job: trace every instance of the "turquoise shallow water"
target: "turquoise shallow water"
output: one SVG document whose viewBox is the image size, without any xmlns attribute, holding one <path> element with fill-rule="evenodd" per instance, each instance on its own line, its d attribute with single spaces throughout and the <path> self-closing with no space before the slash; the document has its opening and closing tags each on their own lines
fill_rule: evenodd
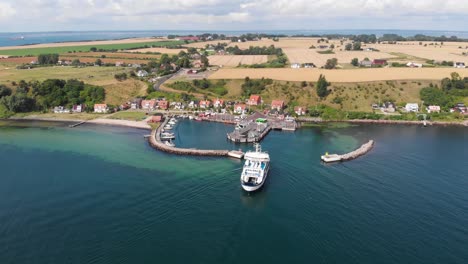
<svg viewBox="0 0 468 264">
<path fill-rule="evenodd" d="M 261 192 L 251 195 L 244 193 L 239 184 L 240 162 L 236 160 L 174 156 L 154 151 L 143 138 L 147 131 L 101 126 L 83 126 L 73 129 L 60 125 L 41 123 L 0 123 L 0 263 L 291 263 L 465 263 L 468 259 L 468 194 L 467 129 L 446 127 L 386 126 L 355 126 L 343 128 L 304 128 L 294 132 L 271 132 L 261 144 L 271 154 L 272 166 L 266 186 Z M 224 149 L 246 148 L 226 141 L 223 133 L 232 130 L 231 126 L 187 121 L 179 124 L 177 144 L 187 147 L 200 147 Z M 371 137 L 377 141 L 376 147 L 366 156 L 350 162 L 328 165 L 321 164 L 318 157 L 326 151 L 339 153 L 354 149 Z"/>
</svg>

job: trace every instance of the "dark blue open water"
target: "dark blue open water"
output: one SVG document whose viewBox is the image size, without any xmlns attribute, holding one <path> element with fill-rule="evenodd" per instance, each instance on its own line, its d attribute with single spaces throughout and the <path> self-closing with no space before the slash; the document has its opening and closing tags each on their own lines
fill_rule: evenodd
<svg viewBox="0 0 468 264">
<path fill-rule="evenodd" d="M 273 132 L 262 142 L 263 149 L 270 151 L 272 166 L 266 187 L 260 192 L 252 195 L 244 194 L 239 185 L 240 162 L 228 159 L 183 157 L 169 155 L 152 150 L 143 139 L 144 131 L 132 129 L 86 125 L 72 129 L 65 126 L 45 123 L 0 123 L 0 263 L 300 263 L 468 263 L 468 144 L 466 128 L 374 125 L 338 128 L 328 127 L 303 128 L 295 132 Z M 226 125 L 186 121 L 178 126 L 178 145 L 191 147 L 238 148 L 225 140 L 220 133 L 233 128 Z M 376 147 L 367 155 L 351 162 L 328 165 L 321 164 L 318 157 L 326 151 L 341 153 L 357 147 L 369 138 L 376 139 Z"/>
<path fill-rule="evenodd" d="M 460 38 L 468 38 L 468 32 L 464 31 L 448 31 L 426 30 L 399 30 L 385 29 L 381 30 L 371 29 L 361 29 L 353 30 L 345 29 L 339 30 L 250 30 L 228 31 L 198 30 L 200 31 L 188 30 L 149 30 L 141 31 L 137 30 L 131 31 L 70 31 L 48 32 L 0 32 L 0 46 L 11 46 L 59 42 L 69 42 L 99 40 L 107 40 L 127 38 L 163 36 L 174 35 L 199 35 L 208 32 L 229 35 L 240 35 L 248 33 L 258 33 L 295 35 L 304 34 L 302 35 L 345 34 L 375 34 L 378 36 L 385 34 L 398 34 L 405 37 L 420 34 L 431 36 L 456 36 Z"/>
</svg>

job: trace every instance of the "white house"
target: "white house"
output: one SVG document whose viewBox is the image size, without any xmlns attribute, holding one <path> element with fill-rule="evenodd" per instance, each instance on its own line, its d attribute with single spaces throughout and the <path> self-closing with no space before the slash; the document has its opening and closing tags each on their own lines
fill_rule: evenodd
<svg viewBox="0 0 468 264">
<path fill-rule="evenodd" d="M 234 107 L 234 113 L 239 114 L 245 114 L 246 112 L 246 105 L 244 104 L 236 104 Z"/>
<path fill-rule="evenodd" d="M 291 66 L 291 68 L 296 69 L 297 69 L 301 68 L 301 64 L 299 63 L 292 63 Z"/>
<path fill-rule="evenodd" d="M 84 108 L 84 105 L 80 104 L 79 105 L 75 105 L 73 106 L 72 111 L 76 113 L 80 113 L 83 112 Z"/>
<path fill-rule="evenodd" d="M 430 113 L 440 113 L 441 108 L 439 107 L 441 106 L 431 105 L 429 107 L 428 105 L 427 112 Z"/>
<path fill-rule="evenodd" d="M 466 68 L 466 67 L 464 62 L 455 62 L 454 65 L 455 68 Z"/>
<path fill-rule="evenodd" d="M 94 107 L 94 112 L 97 113 L 105 113 L 109 110 L 107 106 L 107 104 L 95 104 Z"/>
<path fill-rule="evenodd" d="M 135 74 L 139 77 L 146 77 L 148 76 L 148 72 L 144 70 L 140 70 Z"/>
<path fill-rule="evenodd" d="M 70 110 L 65 108 L 66 107 L 60 106 L 56 106 L 58 107 L 54 107 L 54 113 L 70 113 Z"/>
<path fill-rule="evenodd" d="M 413 62 L 409 62 L 405 65 L 407 65 L 407 67 L 416 68 L 422 68 L 423 66 L 423 64 Z"/>
<path fill-rule="evenodd" d="M 197 106 L 196 102 L 192 101 L 190 101 L 189 105 L 188 103 L 188 108 L 193 109 L 197 107 Z"/>
<path fill-rule="evenodd" d="M 419 105 L 416 103 L 407 103 L 405 107 L 406 111 L 409 112 L 418 112 L 419 110 Z"/>
</svg>

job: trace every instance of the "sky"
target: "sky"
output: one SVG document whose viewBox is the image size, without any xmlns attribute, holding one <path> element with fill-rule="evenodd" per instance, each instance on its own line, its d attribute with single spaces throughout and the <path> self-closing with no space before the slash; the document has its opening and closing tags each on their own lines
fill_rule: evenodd
<svg viewBox="0 0 468 264">
<path fill-rule="evenodd" d="M 468 23 L 468 0 L 228 0 L 74 0 L 0 0 L 0 32 L 16 32 L 80 30 L 305 30 L 338 29 L 413 29 L 466 31 Z"/>
</svg>

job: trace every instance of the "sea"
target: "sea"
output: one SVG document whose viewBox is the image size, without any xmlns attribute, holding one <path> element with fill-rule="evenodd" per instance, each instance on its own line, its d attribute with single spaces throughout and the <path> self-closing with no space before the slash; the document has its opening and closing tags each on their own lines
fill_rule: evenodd
<svg viewBox="0 0 468 264">
<path fill-rule="evenodd" d="M 71 128 L 61 123 L 0 121 L 0 263 L 45 263 L 306 263 L 467 263 L 468 259 L 468 129 L 459 127 L 433 127 L 389 125 L 350 125 L 343 123 L 304 127 L 294 132 L 272 131 L 262 142 L 262 148 L 270 153 L 272 166 L 265 187 L 258 192 L 250 194 L 241 189 L 239 179 L 243 162 L 234 159 L 178 156 L 160 152 L 150 147 L 144 136 L 148 131 L 123 127 L 87 125 Z M 175 143 L 180 147 L 222 149 L 251 149 L 252 145 L 237 145 L 226 140 L 225 136 L 234 126 L 185 120 L 178 123 L 174 131 L 177 136 Z M 326 152 L 343 153 L 354 149 L 372 138 L 377 144 L 368 154 L 353 161 L 331 164 L 320 163 L 320 155 Z"/>
<path fill-rule="evenodd" d="M 235 36 L 250 33 L 283 34 L 287 35 L 338 34 L 375 34 L 378 36 L 385 34 L 397 34 L 405 37 L 420 34 L 431 36 L 456 36 L 460 38 L 468 39 L 468 31 L 446 31 L 424 30 L 400 30 L 384 29 L 380 30 L 372 29 L 346 30 L 346 29 L 341 30 L 252 30 L 232 31 L 200 30 L 196 31 L 182 30 L 158 30 L 136 31 L 68 31 L 46 32 L 0 32 L 0 47 L 48 43 L 65 42 L 90 41 L 97 40 L 108 40 L 143 37 L 158 37 L 172 35 L 196 35 L 206 33 L 213 33 L 224 34 L 230 36 Z"/>
</svg>

